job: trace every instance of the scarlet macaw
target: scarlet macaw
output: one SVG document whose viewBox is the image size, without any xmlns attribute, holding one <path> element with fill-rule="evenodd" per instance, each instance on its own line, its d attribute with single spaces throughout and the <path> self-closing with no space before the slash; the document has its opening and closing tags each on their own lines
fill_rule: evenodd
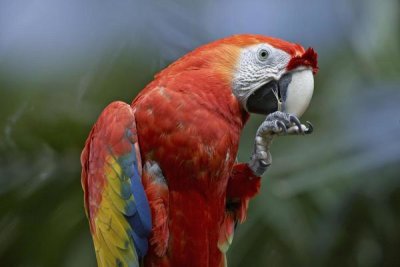
<svg viewBox="0 0 400 267">
<path fill-rule="evenodd" d="M 260 189 L 260 177 L 272 162 L 269 147 L 273 137 L 277 135 L 308 133 L 312 131 L 311 124 L 301 124 L 298 118 L 306 109 L 313 93 L 313 76 L 317 71 L 317 55 L 312 48 L 305 50 L 302 46 L 274 38 L 257 35 L 235 35 L 205 45 L 184 56 L 156 75 L 153 81 L 142 90 L 130 105 L 115 101 L 105 108 L 90 133 L 81 156 L 84 202 L 94 243 L 98 266 L 226 266 L 225 254 L 232 241 L 235 224 L 245 220 L 249 201 Z M 249 163 L 236 163 L 240 134 L 251 112 L 267 115 L 256 134 L 254 150 Z"/>
</svg>

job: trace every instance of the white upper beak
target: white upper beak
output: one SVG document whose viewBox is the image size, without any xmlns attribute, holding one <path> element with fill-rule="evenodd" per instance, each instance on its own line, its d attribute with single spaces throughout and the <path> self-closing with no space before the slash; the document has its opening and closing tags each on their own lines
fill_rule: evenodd
<svg viewBox="0 0 400 267">
<path fill-rule="evenodd" d="M 312 70 L 308 69 L 304 69 L 302 70 L 294 71 L 292 74 L 292 79 L 288 86 L 286 94 L 286 99 L 284 104 L 283 111 L 288 113 L 293 114 L 299 117 L 305 112 L 308 107 L 312 97 L 314 89 L 314 80 Z"/>
</svg>

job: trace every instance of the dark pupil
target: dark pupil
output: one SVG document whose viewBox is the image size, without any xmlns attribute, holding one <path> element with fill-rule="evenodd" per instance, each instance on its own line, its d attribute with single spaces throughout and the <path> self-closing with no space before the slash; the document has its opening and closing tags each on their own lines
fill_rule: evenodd
<svg viewBox="0 0 400 267">
<path fill-rule="evenodd" d="M 267 52 L 263 51 L 261 53 L 261 57 L 263 57 L 263 58 L 267 56 Z"/>
</svg>

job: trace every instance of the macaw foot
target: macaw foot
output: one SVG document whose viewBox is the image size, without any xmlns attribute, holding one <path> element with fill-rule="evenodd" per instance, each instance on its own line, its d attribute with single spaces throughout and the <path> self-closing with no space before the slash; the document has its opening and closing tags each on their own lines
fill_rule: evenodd
<svg viewBox="0 0 400 267">
<path fill-rule="evenodd" d="M 257 133 L 257 137 L 263 137 L 275 135 L 298 134 L 309 134 L 313 132 L 313 127 L 311 123 L 307 121 L 305 125 L 301 123 L 299 119 L 294 115 L 278 111 L 268 115 L 265 120 L 258 129 Z"/>
<path fill-rule="evenodd" d="M 307 121 L 305 125 L 301 123 L 299 119 L 294 115 L 278 111 L 268 115 L 264 121 L 259 127 L 256 134 L 254 149 L 253 154 L 249 163 L 249 166 L 253 171 L 256 175 L 261 176 L 265 172 L 272 162 L 272 158 L 270 153 L 269 148 L 272 142 L 273 137 L 277 135 L 279 136 L 286 135 L 300 135 L 309 134 L 313 132 L 313 127 L 311 123 Z"/>
</svg>

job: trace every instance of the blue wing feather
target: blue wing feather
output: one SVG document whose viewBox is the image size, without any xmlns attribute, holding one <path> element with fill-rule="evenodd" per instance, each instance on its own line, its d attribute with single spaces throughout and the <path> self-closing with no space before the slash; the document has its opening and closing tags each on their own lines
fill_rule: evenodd
<svg viewBox="0 0 400 267">
<path fill-rule="evenodd" d="M 127 219 L 133 230 L 131 234 L 135 244 L 135 248 L 137 253 L 140 258 L 144 256 L 147 252 L 148 246 L 148 237 L 151 231 L 152 224 L 151 223 L 151 213 L 148 201 L 141 181 L 141 177 L 139 173 L 137 156 L 136 155 L 136 150 L 134 145 L 132 145 L 132 150 L 128 157 L 120 157 L 120 164 L 125 174 L 130 177 L 131 185 L 130 189 L 133 194 L 135 201 L 134 200 L 136 212 L 130 216 L 126 216 Z"/>
</svg>

